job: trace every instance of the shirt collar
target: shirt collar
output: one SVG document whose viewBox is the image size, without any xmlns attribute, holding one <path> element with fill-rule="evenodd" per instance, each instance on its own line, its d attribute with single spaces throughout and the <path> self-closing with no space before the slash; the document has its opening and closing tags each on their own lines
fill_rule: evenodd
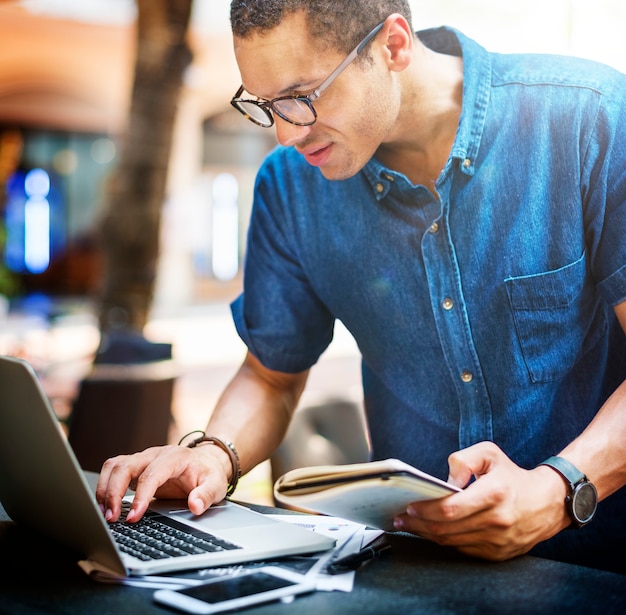
<svg viewBox="0 0 626 615">
<path fill-rule="evenodd" d="M 456 136 L 451 152 L 451 158 L 460 160 L 459 167 L 464 174 L 473 175 L 475 171 L 475 162 L 481 142 L 490 93 L 492 67 L 490 54 L 481 46 L 458 31 L 448 26 L 419 31 L 417 35 L 426 46 L 434 51 L 463 57 L 463 68 L 464 76 L 462 109 Z M 381 192 L 379 184 L 381 180 L 385 181 L 397 174 L 380 164 L 379 160 L 372 158 L 364 169 L 365 174 L 379 196 L 383 197 L 387 190 Z"/>
</svg>

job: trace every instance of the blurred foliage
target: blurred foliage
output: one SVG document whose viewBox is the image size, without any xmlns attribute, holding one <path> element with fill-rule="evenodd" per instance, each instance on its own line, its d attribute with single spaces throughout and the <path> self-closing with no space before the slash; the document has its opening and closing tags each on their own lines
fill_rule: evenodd
<svg viewBox="0 0 626 615">
<path fill-rule="evenodd" d="M 0 294 L 9 297 L 19 293 L 20 285 L 17 276 L 5 265 L 4 258 L 7 234 L 4 218 L 5 207 L 7 195 L 7 181 L 18 165 L 22 149 L 22 137 L 17 130 L 8 129 L 0 132 Z"/>
<path fill-rule="evenodd" d="M 8 297 L 15 295 L 19 292 L 20 286 L 17 277 L 4 263 L 4 250 L 6 243 L 6 229 L 3 221 L 0 218 L 0 295 L 4 295 Z"/>
</svg>

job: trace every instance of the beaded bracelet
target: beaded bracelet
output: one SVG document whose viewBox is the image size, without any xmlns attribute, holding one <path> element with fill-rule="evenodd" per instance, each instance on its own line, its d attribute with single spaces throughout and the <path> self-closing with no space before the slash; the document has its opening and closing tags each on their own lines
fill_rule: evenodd
<svg viewBox="0 0 626 615">
<path fill-rule="evenodd" d="M 193 448 L 204 442 L 207 442 L 217 446 L 227 453 L 231 462 L 232 472 L 231 478 L 228 484 L 226 495 L 228 497 L 234 492 L 239 480 L 241 476 L 241 468 L 238 454 L 232 442 L 218 438 L 214 436 L 207 436 L 203 430 L 194 430 L 179 440 L 179 445 L 189 436 L 195 433 L 202 434 L 187 445 L 188 448 Z"/>
</svg>

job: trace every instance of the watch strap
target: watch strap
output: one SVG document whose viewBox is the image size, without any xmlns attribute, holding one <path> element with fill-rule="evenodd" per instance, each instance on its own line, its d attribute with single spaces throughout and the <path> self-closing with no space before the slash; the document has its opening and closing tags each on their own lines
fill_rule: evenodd
<svg viewBox="0 0 626 615">
<path fill-rule="evenodd" d="M 582 481 L 586 480 L 586 476 L 573 464 L 564 458 L 556 456 L 552 456 L 539 464 L 549 466 L 555 470 L 570 484 L 570 488 L 573 489 L 575 485 Z"/>
<path fill-rule="evenodd" d="M 568 493 L 565 500 L 566 509 L 573 522 L 567 527 L 578 529 L 582 528 L 591 521 L 595 514 L 597 505 L 597 492 L 595 487 L 579 469 L 566 459 L 554 455 L 538 465 L 545 465 L 551 468 L 561 475 L 568 485 Z"/>
</svg>

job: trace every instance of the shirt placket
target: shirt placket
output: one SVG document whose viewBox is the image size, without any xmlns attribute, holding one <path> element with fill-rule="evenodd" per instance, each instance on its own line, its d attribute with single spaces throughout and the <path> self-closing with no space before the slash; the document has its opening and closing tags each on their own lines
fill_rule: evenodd
<svg viewBox="0 0 626 615">
<path fill-rule="evenodd" d="M 422 239 L 422 253 L 434 318 L 441 347 L 449 370 L 451 382 L 455 389 L 458 400 L 459 416 L 459 446 L 463 448 L 480 441 L 493 439 L 492 410 L 484 377 L 474 342 L 463 291 L 460 270 L 449 224 L 449 202 L 441 198 L 441 215 L 438 220 L 434 221 Z"/>
</svg>

